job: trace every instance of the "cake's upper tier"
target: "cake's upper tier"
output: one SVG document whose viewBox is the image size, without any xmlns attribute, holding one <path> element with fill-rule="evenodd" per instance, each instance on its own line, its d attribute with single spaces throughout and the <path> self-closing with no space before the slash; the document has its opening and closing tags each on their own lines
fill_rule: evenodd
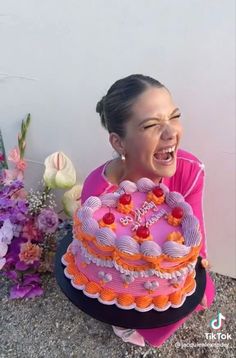
<svg viewBox="0 0 236 358">
<path fill-rule="evenodd" d="M 167 186 L 163 184 L 156 184 L 148 178 L 141 178 L 136 183 L 126 180 L 120 183 L 119 187 L 115 192 L 102 195 L 100 197 L 90 196 L 76 214 L 75 221 L 79 221 L 83 233 L 95 238 L 98 245 L 106 250 L 114 248 L 119 251 L 132 256 L 139 255 L 156 258 L 162 255 L 174 258 L 182 258 L 189 254 L 194 247 L 199 247 L 201 241 L 201 237 L 198 220 L 194 215 L 191 206 L 185 201 L 183 196 L 177 192 L 170 192 Z"/>
</svg>

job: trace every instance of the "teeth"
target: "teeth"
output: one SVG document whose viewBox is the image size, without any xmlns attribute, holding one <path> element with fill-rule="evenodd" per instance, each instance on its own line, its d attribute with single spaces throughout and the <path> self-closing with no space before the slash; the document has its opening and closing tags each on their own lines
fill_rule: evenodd
<svg viewBox="0 0 236 358">
<path fill-rule="evenodd" d="M 165 153 L 169 152 L 170 153 L 174 151 L 175 150 L 175 146 L 171 147 L 170 147 L 162 150 L 157 153 Z"/>
</svg>

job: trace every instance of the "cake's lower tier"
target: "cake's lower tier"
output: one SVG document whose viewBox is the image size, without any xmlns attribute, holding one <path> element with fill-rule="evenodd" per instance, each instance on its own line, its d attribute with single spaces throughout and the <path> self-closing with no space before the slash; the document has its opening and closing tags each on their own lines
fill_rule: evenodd
<svg viewBox="0 0 236 358">
<path fill-rule="evenodd" d="M 119 292 L 117 290 L 107 287 L 109 285 L 104 280 L 100 280 L 85 274 L 87 270 L 83 270 L 82 266 L 78 264 L 78 257 L 75 258 L 74 254 L 71 251 L 71 247 L 69 246 L 66 253 L 62 256 L 62 262 L 66 267 L 64 271 L 67 278 L 71 279 L 71 285 L 77 289 L 82 290 L 85 295 L 89 297 L 98 299 L 99 302 L 108 305 L 114 304 L 120 308 L 125 310 L 134 309 L 141 312 L 146 312 L 152 309 L 159 311 L 164 311 L 171 307 L 178 308 L 182 306 L 186 298 L 194 293 L 196 288 L 195 275 L 195 270 L 187 275 L 185 280 L 178 285 L 170 290 L 166 289 L 158 290 L 154 291 L 150 290 L 150 293 L 144 291 L 143 295 L 136 292 L 130 287 Z M 103 269 L 103 267 L 98 268 L 95 264 L 90 264 L 91 269 L 98 274 L 98 271 Z"/>
</svg>

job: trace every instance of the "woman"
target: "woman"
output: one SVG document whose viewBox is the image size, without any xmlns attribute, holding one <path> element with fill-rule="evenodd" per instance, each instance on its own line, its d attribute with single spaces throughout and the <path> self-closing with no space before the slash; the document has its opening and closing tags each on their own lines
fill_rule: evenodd
<svg viewBox="0 0 236 358">
<path fill-rule="evenodd" d="M 183 132 L 180 120 L 181 114 L 180 110 L 176 105 L 168 89 L 158 81 L 150 77 L 141 75 L 131 75 L 115 82 L 110 88 L 107 93 L 97 105 L 96 111 L 100 114 L 102 125 L 108 130 L 110 143 L 119 156 L 118 158 L 111 160 L 97 168 L 86 178 L 82 193 L 82 203 L 91 195 L 101 195 L 102 193 L 114 191 L 122 180 L 136 181 L 142 177 L 148 177 L 156 183 L 163 182 L 172 191 L 178 191 L 184 196 L 186 201 L 192 206 L 194 213 L 199 219 L 203 240 L 203 244 L 200 254 L 205 259 L 207 255 L 205 240 L 205 233 L 202 208 L 202 196 L 204 180 L 204 165 L 193 155 L 179 148 Z M 146 341 L 153 346 L 159 346 L 187 319 L 185 318 L 174 324 L 159 329 L 131 330 L 124 329 L 117 327 L 113 327 L 114 332 L 125 341 L 144 346 Z M 207 286 L 203 300 L 196 310 L 202 309 L 210 306 L 214 296 L 214 287 L 209 275 L 207 275 Z"/>
</svg>

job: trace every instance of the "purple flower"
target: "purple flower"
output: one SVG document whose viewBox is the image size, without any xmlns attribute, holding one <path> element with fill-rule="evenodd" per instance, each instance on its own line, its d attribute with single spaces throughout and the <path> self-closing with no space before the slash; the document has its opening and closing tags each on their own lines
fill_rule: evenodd
<svg viewBox="0 0 236 358">
<path fill-rule="evenodd" d="M 7 221 L 4 221 L 3 225 L 0 230 L 0 270 L 3 268 L 6 262 L 6 258 L 4 256 L 7 254 L 8 250 L 8 245 L 10 244 L 13 237 L 13 227 L 9 219 L 5 220 Z"/>
<path fill-rule="evenodd" d="M 40 296 L 43 294 L 43 290 L 39 283 L 35 282 L 33 282 L 29 284 L 17 284 L 11 287 L 10 294 L 10 299 L 25 298 L 33 298 L 39 296 Z"/>
<path fill-rule="evenodd" d="M 58 226 L 58 217 L 56 213 L 53 210 L 49 209 L 43 209 L 39 215 L 37 219 L 38 228 L 44 233 L 54 233 L 56 230 Z"/>
<path fill-rule="evenodd" d="M 8 245 L 10 244 L 13 237 L 13 226 L 10 221 L 9 219 L 8 219 L 4 221 L 3 225 L 0 229 L 0 244 L 3 243 L 7 244 Z"/>
<path fill-rule="evenodd" d="M 6 258 L 0 258 L 0 270 L 3 268 L 6 262 Z"/>
</svg>

